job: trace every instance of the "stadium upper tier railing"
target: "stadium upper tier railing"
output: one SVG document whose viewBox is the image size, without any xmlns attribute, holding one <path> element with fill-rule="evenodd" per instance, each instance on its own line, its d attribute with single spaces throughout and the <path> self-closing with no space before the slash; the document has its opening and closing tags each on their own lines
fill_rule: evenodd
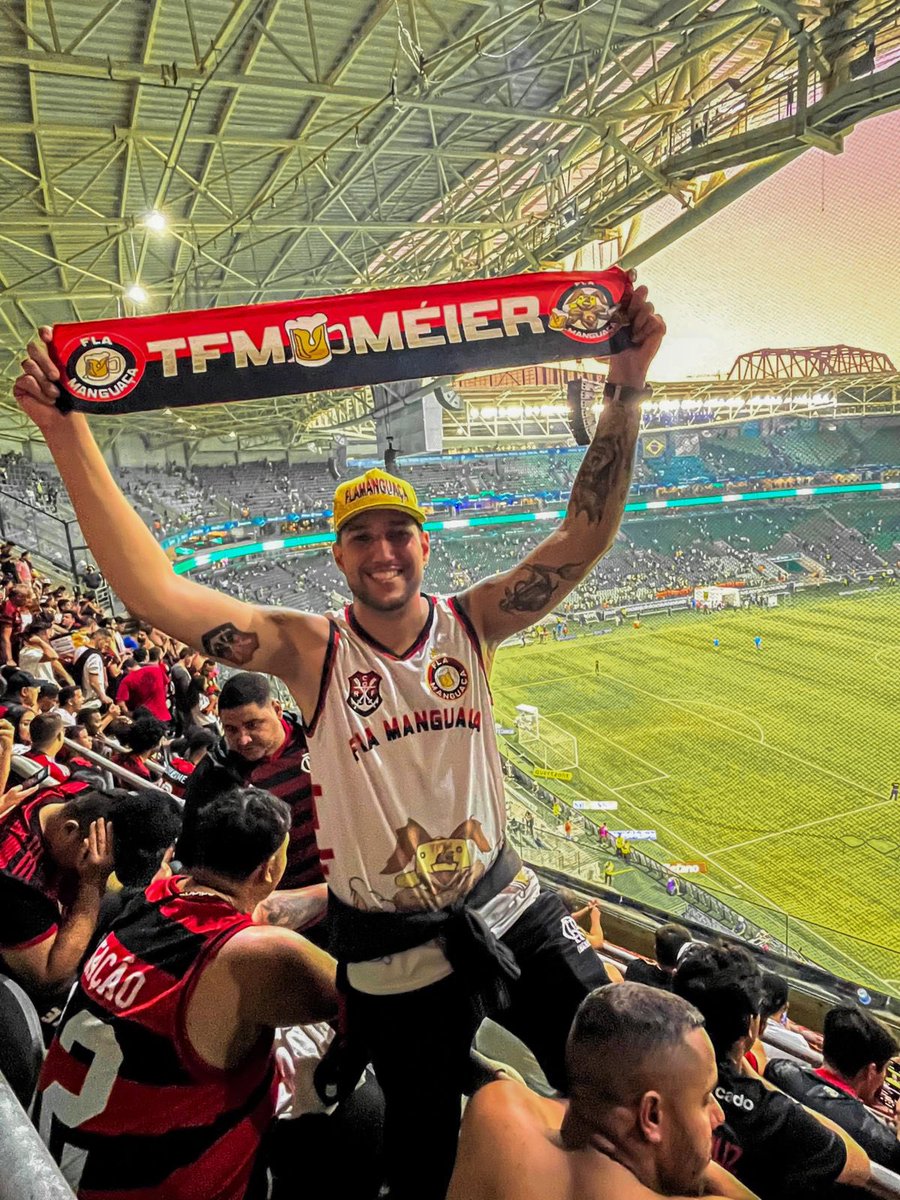
<svg viewBox="0 0 900 1200">
<path fill-rule="evenodd" d="M 861 482 L 850 482 L 767 488 L 756 491 L 720 491 L 704 495 L 670 495 L 656 499 L 629 501 L 625 507 L 626 514 L 743 503 L 748 504 L 781 500 L 887 493 L 900 490 L 900 469 L 887 473 L 897 477 Z M 287 550 L 312 550 L 329 546 L 335 539 L 330 528 L 324 527 L 313 532 L 239 543 L 188 555 L 174 562 L 174 572 L 181 574 L 227 561 Z M 487 513 L 446 519 L 428 519 L 423 527 L 430 532 L 455 531 L 466 528 L 489 528 L 561 520 L 565 515 L 565 507 L 523 511 Z M 174 552 L 179 541 L 213 534 L 224 537 L 251 526 L 295 524 L 303 519 L 315 520 L 325 525 L 331 516 L 330 509 L 319 513 L 304 515 L 290 513 L 271 518 L 249 518 L 245 520 L 197 527 L 163 540 L 162 544 Z M 719 488 L 736 486 L 730 481 Z"/>
</svg>

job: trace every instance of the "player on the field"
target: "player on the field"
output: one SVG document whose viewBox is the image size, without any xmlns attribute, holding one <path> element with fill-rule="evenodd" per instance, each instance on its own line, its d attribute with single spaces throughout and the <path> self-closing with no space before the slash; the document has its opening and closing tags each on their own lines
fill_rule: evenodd
<svg viewBox="0 0 900 1200">
<path fill-rule="evenodd" d="M 56 461 L 98 567 L 131 612 L 225 663 L 278 675 L 287 683 L 305 720 L 316 798 L 320 857 L 328 873 L 333 950 L 345 969 L 348 1033 L 366 1046 L 386 1098 L 386 1154 L 392 1200 L 442 1198 L 452 1169 L 462 1091 L 467 1082 L 469 1046 L 485 1011 L 494 1012 L 533 1049 L 553 1086 L 564 1087 L 564 1042 L 578 1001 L 606 977 L 597 956 L 582 954 L 558 897 L 541 889 L 505 838 L 505 798 L 487 677 L 499 643 L 552 613 L 613 545 L 628 493 L 648 369 L 666 328 L 639 287 L 627 307 L 634 345 L 611 359 L 603 411 L 573 486 L 564 522 L 516 566 L 448 600 L 424 595 L 420 589 L 430 547 L 423 512 L 410 485 L 379 470 L 340 486 L 335 496 L 336 559 L 354 599 L 345 611 L 325 616 L 253 606 L 174 574 L 164 553 L 117 487 L 81 415 L 56 410 L 58 372 L 42 343 L 32 344 L 14 394 L 41 430 Z"/>
<path fill-rule="evenodd" d="M 894 782 L 891 787 L 890 798 L 892 800 L 898 799 L 898 793 L 900 793 L 900 785 L 898 782 Z"/>
<path fill-rule="evenodd" d="M 762 639 L 760 635 L 756 635 L 753 640 L 754 641 L 754 645 L 757 650 L 761 650 Z"/>
</svg>

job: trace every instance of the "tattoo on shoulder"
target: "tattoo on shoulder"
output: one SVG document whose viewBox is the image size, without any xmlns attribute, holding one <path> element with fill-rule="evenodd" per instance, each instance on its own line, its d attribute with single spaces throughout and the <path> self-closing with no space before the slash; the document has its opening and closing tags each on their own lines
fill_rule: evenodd
<svg viewBox="0 0 900 1200">
<path fill-rule="evenodd" d="M 241 631 L 232 623 L 228 622 L 213 628 L 202 635 L 201 644 L 204 650 L 209 656 L 238 665 L 244 665 L 250 661 L 259 648 L 259 640 L 257 634 L 251 631 Z"/>
<path fill-rule="evenodd" d="M 257 923 L 294 929 L 298 914 L 287 905 L 270 896 L 264 901 L 260 902 L 255 911 L 255 916 Z"/>
<path fill-rule="evenodd" d="M 556 566 L 534 563 L 523 564 L 519 570 L 521 575 L 510 585 L 506 587 L 504 595 L 499 602 L 500 609 L 506 612 L 515 613 L 519 612 L 526 613 L 538 612 L 549 603 L 562 581 L 569 582 L 580 578 L 584 567 L 583 561 Z"/>
<path fill-rule="evenodd" d="M 631 463 L 624 434 L 615 433 L 595 439 L 586 453 L 572 488 L 568 510 L 574 515 L 584 514 L 593 524 L 600 521 L 610 495 L 618 488 L 627 491 L 630 480 Z"/>
</svg>

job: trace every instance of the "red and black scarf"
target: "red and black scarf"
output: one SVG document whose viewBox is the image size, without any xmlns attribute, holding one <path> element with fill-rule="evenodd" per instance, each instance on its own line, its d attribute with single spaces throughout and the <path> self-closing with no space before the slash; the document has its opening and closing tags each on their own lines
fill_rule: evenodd
<svg viewBox="0 0 900 1200">
<path fill-rule="evenodd" d="M 401 380 L 486 371 L 617 353 L 629 345 L 628 333 L 610 313 L 631 298 L 631 280 L 622 270 L 615 268 L 601 272 L 543 273 L 346 295 L 55 326 L 51 352 L 62 374 L 63 405 L 83 411 L 116 414 L 340 389 Z"/>
</svg>

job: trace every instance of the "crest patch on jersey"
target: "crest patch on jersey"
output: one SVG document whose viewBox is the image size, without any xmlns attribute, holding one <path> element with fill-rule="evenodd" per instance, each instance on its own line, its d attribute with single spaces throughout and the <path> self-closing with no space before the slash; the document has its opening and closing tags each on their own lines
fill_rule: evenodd
<svg viewBox="0 0 900 1200">
<path fill-rule="evenodd" d="M 374 671 L 363 672 L 359 671 L 350 675 L 348 680 L 349 690 L 346 699 L 348 705 L 353 711 L 362 716 L 368 716 L 379 708 L 382 702 L 380 690 L 382 676 Z"/>
<path fill-rule="evenodd" d="M 440 699 L 449 701 L 459 699 L 465 692 L 468 685 L 468 673 L 466 667 L 455 658 L 445 655 L 441 655 L 434 658 L 430 663 L 427 670 L 427 678 L 430 689 Z"/>
</svg>

